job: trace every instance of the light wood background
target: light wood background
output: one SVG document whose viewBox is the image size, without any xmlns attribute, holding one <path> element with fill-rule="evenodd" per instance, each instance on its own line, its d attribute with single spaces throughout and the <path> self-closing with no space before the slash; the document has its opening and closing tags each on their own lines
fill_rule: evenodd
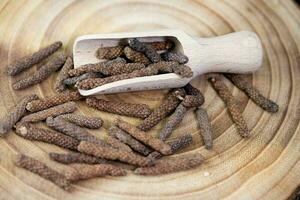
<svg viewBox="0 0 300 200">
<path fill-rule="evenodd" d="M 74 39 L 78 36 L 84 34 L 147 30 L 155 28 L 179 28 L 192 35 L 206 37 L 224 34 L 241 30 L 253 30 L 262 38 L 265 55 L 262 69 L 248 79 L 261 90 L 263 94 L 276 101 L 280 107 L 279 112 L 273 115 L 263 111 L 252 102 L 240 91 L 227 82 L 234 95 L 240 100 L 245 118 L 251 130 L 251 138 L 242 140 L 229 118 L 223 103 L 203 76 L 194 80 L 192 84 L 202 90 L 206 99 L 204 106 L 208 111 L 213 124 L 214 134 L 214 147 L 212 151 L 205 150 L 197 126 L 194 113 L 190 111 L 180 126 L 175 132 L 171 139 L 186 133 L 192 133 L 194 140 L 193 145 L 183 150 L 181 154 L 198 151 L 205 156 L 206 162 L 199 168 L 184 172 L 155 177 L 136 176 L 130 172 L 128 176 L 119 178 L 106 177 L 84 181 L 76 185 L 73 193 L 67 193 L 50 182 L 22 169 L 16 168 L 11 161 L 18 151 L 44 161 L 61 171 L 65 167 L 49 160 L 47 153 L 52 151 L 63 152 L 60 148 L 42 143 L 26 141 L 12 133 L 5 139 L 0 139 L 0 199 L 65 199 L 203 199 L 252 199 L 286 199 L 300 183 L 300 129 L 299 125 L 300 115 L 300 59 L 299 55 L 300 41 L 300 10 L 291 0 L 205 0 L 133 1 L 91 0 L 87 1 L 57 0 L 30 0 L 0 0 L 0 110 L 0 118 L 23 96 L 34 92 L 38 93 L 41 97 L 54 94 L 53 88 L 55 75 L 39 85 L 23 91 L 14 91 L 11 86 L 12 82 L 24 76 L 23 74 L 15 78 L 4 76 L 5 66 L 10 62 L 56 40 L 63 40 L 65 47 L 65 51 L 70 53 Z M 159 105 L 166 91 L 153 91 L 111 95 L 106 95 L 105 98 L 129 102 L 142 102 L 154 107 Z M 79 112 L 89 115 L 101 116 L 105 121 L 104 128 L 93 133 L 105 138 L 106 130 L 116 116 L 96 111 L 80 103 Z M 155 135 L 162 127 L 161 122 L 151 133 Z M 123 118 L 136 124 L 140 121 L 130 118 Z"/>
</svg>

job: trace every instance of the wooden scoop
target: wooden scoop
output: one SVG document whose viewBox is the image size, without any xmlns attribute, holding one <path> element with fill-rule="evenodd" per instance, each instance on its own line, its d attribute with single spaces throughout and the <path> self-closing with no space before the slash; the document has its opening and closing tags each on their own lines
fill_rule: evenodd
<svg viewBox="0 0 300 200">
<path fill-rule="evenodd" d="M 77 68 L 84 64 L 100 62 L 95 56 L 96 50 L 100 47 L 116 46 L 120 44 L 126 44 L 128 38 L 138 38 L 141 42 L 146 42 L 170 40 L 175 43 L 175 50 L 185 54 L 189 59 L 188 65 L 193 71 L 193 78 L 183 78 L 173 73 L 150 76 L 122 80 L 110 83 L 88 90 L 79 90 L 81 94 L 85 96 L 99 94 L 116 93 L 133 91 L 150 90 L 168 88 L 174 88 L 181 87 L 185 85 L 198 75 L 210 72 L 239 73 L 250 73 L 258 69 L 262 63 L 263 54 L 261 42 L 255 33 L 247 31 L 243 31 L 212 38 L 194 38 L 180 30 L 158 30 L 160 31 L 117 33 L 90 35 L 85 35 L 77 38 L 73 47 L 74 67 Z"/>
</svg>

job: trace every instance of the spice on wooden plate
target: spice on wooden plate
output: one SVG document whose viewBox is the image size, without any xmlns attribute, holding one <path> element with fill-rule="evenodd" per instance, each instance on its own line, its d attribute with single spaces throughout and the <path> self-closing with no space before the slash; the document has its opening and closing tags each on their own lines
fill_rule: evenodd
<svg viewBox="0 0 300 200">
<path fill-rule="evenodd" d="M 143 53 L 136 51 L 129 47 L 125 47 L 124 49 L 124 53 L 126 57 L 130 60 L 135 63 L 142 63 L 146 65 L 150 64 L 151 63 L 150 61 Z"/>
<path fill-rule="evenodd" d="M 99 117 L 89 117 L 84 115 L 74 114 L 63 114 L 65 115 L 60 115 L 60 117 L 66 120 L 79 126 L 88 128 L 93 129 L 97 129 L 101 127 L 103 123 L 103 120 Z"/>
<path fill-rule="evenodd" d="M 197 119 L 199 125 L 200 131 L 200 133 L 202 136 L 205 146 L 206 149 L 212 149 L 213 145 L 212 130 L 212 129 L 209 117 L 206 110 L 200 107 L 196 109 L 196 113 Z"/>
<path fill-rule="evenodd" d="M 247 96 L 253 100 L 256 104 L 265 110 L 272 113 L 276 113 L 278 111 L 279 107 L 276 103 L 269 99 L 265 97 L 255 88 L 249 83 L 245 80 L 245 75 L 237 74 L 224 74 L 225 76 L 231 80 L 234 85 L 245 92 Z"/>
<path fill-rule="evenodd" d="M 14 83 L 13 84 L 12 86 L 14 90 L 18 90 L 30 87 L 31 86 L 37 84 L 41 82 L 47 78 L 54 72 L 61 68 L 61 66 L 65 63 L 66 59 L 66 57 L 63 53 L 59 53 L 56 55 L 44 65 L 37 70 L 34 74 L 29 75 L 26 77 Z"/>
<path fill-rule="evenodd" d="M 69 77 L 69 73 L 68 75 L 69 69 L 70 71 L 73 67 L 73 61 L 72 57 L 68 57 L 65 63 L 59 73 L 56 79 L 55 85 L 54 87 L 57 92 L 61 92 L 65 90 L 66 90 L 66 85 L 64 84 L 64 80 L 68 79 Z"/>
<path fill-rule="evenodd" d="M 50 181 L 65 190 L 70 190 L 71 188 L 70 182 L 67 180 L 65 176 L 53 169 L 48 166 L 42 162 L 28 156 L 21 154 L 19 154 L 16 159 L 15 163 L 17 166 L 25 169 L 40 176 L 41 177 Z"/>
<path fill-rule="evenodd" d="M 53 117 L 67 113 L 70 113 L 75 111 L 76 109 L 76 103 L 74 102 L 69 102 L 59 105 L 43 110 L 39 111 L 35 113 L 30 114 L 26 116 L 21 119 L 21 122 L 36 122 L 45 120 L 49 117 Z"/>
<path fill-rule="evenodd" d="M 37 100 L 32 101 L 27 104 L 26 109 L 31 112 L 34 112 L 44 110 L 49 108 L 55 106 L 66 103 L 72 101 L 77 101 L 83 98 L 78 91 L 70 91 L 66 92 L 47 97 L 43 99 Z"/>
<path fill-rule="evenodd" d="M 226 85 L 222 80 L 220 75 L 218 74 L 213 74 L 209 79 L 209 80 L 212 84 L 213 87 L 221 98 L 225 103 L 232 118 L 232 119 L 236 126 L 239 134 L 243 137 L 249 137 L 250 132 L 240 110 L 239 106 L 236 99 L 233 96 Z"/>
<path fill-rule="evenodd" d="M 171 154 L 171 148 L 169 145 L 158 139 L 153 137 L 150 135 L 140 130 L 133 125 L 120 119 L 117 119 L 116 122 L 116 126 L 125 131 L 133 137 L 138 140 L 147 145 L 151 147 L 155 150 L 159 152 L 164 155 L 168 155 Z"/>
<path fill-rule="evenodd" d="M 84 141 L 83 141 L 79 143 L 78 149 L 80 152 L 95 156 L 101 158 L 112 160 L 117 160 L 134 165 L 141 166 L 149 166 L 153 164 L 153 161 L 147 158 L 134 153 L 109 147 L 105 147 L 92 143 Z"/>
<path fill-rule="evenodd" d="M 135 104 L 122 102 L 103 100 L 105 99 L 99 99 L 95 97 L 88 97 L 86 100 L 86 104 L 91 107 L 95 108 L 95 109 L 103 111 L 121 115 L 130 116 L 130 117 L 145 118 L 150 115 L 151 111 L 148 105 L 144 104 Z"/>
<path fill-rule="evenodd" d="M 148 147 L 141 143 L 137 140 L 135 139 L 127 133 L 121 129 L 114 125 L 110 127 L 109 132 L 109 133 L 111 136 L 116 138 L 122 142 L 128 145 L 134 150 L 137 152 L 141 153 L 143 155 L 148 155 L 151 151 Z"/>
<path fill-rule="evenodd" d="M 159 55 L 161 56 L 163 60 L 168 61 L 175 61 L 181 64 L 184 64 L 188 62 L 189 61 L 188 57 L 181 53 L 177 52 L 171 52 L 167 51 Z"/>
<path fill-rule="evenodd" d="M 49 56 L 55 52 L 62 46 L 62 42 L 58 41 L 32 54 L 19 59 L 12 63 L 7 66 L 7 71 L 8 75 L 14 76 L 36 64 L 47 58 Z"/>
<path fill-rule="evenodd" d="M 117 149 L 123 150 L 126 151 L 132 152 L 132 149 L 130 147 L 119 140 L 111 136 L 109 136 L 106 138 L 106 142 L 113 147 Z"/>
<path fill-rule="evenodd" d="M 73 138 L 58 132 L 46 129 L 35 127 L 34 125 L 21 123 L 16 126 L 16 134 L 28 140 L 42 141 L 43 142 L 56 145 L 65 148 L 73 150 L 77 150 L 77 146 L 79 145 L 79 141 Z"/>
<path fill-rule="evenodd" d="M 143 53 L 148 57 L 151 62 L 155 63 L 160 61 L 161 60 L 160 56 L 152 46 L 146 43 L 144 43 L 140 42 L 137 38 L 130 38 L 132 39 L 128 39 L 128 43 L 131 48 L 136 51 Z"/>
<path fill-rule="evenodd" d="M 64 154 L 62 153 L 58 153 L 51 152 L 49 155 L 50 159 L 63 164 L 81 163 L 90 164 L 100 164 L 107 163 L 108 161 L 104 159 L 99 158 L 85 154 L 76 152 L 68 153 Z"/>
<path fill-rule="evenodd" d="M 99 78 L 103 77 L 103 75 L 99 73 L 89 72 L 91 73 L 85 73 L 79 76 L 72 77 L 68 78 L 63 81 L 63 84 L 71 86 L 76 84 L 77 82 L 90 78 Z"/>
<path fill-rule="evenodd" d="M 142 167 L 135 169 L 134 173 L 136 174 L 143 175 L 158 175 L 170 173 L 178 172 L 191 169 L 197 167 L 201 164 L 202 164 L 204 159 L 202 155 L 198 153 L 192 153 L 194 154 L 189 154 L 173 158 L 157 160 L 154 166 L 146 167 Z"/>
<path fill-rule="evenodd" d="M 187 107 L 197 107 L 201 106 L 204 102 L 205 100 L 203 95 L 200 91 L 200 90 L 194 87 L 189 83 L 185 86 L 184 85 L 184 89 L 187 95 L 185 97 L 182 103 L 184 105 Z"/>
<path fill-rule="evenodd" d="M 10 131 L 13 127 L 26 113 L 26 105 L 30 102 L 34 100 L 38 99 L 38 96 L 34 94 L 30 94 L 32 95 L 28 95 L 22 98 L 20 102 L 18 102 L 16 106 L 7 113 L 4 117 L 0 119 L 0 136 L 3 136 Z"/>
</svg>

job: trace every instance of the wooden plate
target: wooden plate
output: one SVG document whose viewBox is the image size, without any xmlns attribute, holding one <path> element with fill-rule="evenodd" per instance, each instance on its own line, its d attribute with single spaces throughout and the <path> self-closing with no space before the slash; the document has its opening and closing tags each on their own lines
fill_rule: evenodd
<svg viewBox="0 0 300 200">
<path fill-rule="evenodd" d="M 300 42 L 300 13 L 298 8 L 292 1 L 268 0 L 235 0 L 145 1 L 99 1 L 95 0 L 85 1 L 54 1 L 26 0 L 11 1 L 1 0 L 0 5 L 0 56 L 1 68 L 0 101 L 1 117 L 23 96 L 34 92 L 38 93 L 41 97 L 54 94 L 55 75 L 37 86 L 21 91 L 14 91 L 11 86 L 12 82 L 35 70 L 35 68 L 15 78 L 11 78 L 5 75 L 5 65 L 10 62 L 56 40 L 63 40 L 66 52 L 71 53 L 73 42 L 77 36 L 86 34 L 148 30 L 160 28 L 180 28 L 192 35 L 204 37 L 220 35 L 240 30 L 253 30 L 261 37 L 265 52 L 263 68 L 249 78 L 255 86 L 259 88 L 263 94 L 276 101 L 281 108 L 275 115 L 264 112 L 251 101 L 240 91 L 227 82 L 234 95 L 240 100 L 245 118 L 251 131 L 251 138 L 241 139 L 230 119 L 223 104 L 206 80 L 204 76 L 198 78 L 191 83 L 204 93 L 206 100 L 204 105 L 212 120 L 214 132 L 214 147 L 212 151 L 205 150 L 197 126 L 194 113 L 190 111 L 171 139 L 186 133 L 192 133 L 194 140 L 193 145 L 181 152 L 183 154 L 197 151 L 205 155 L 206 161 L 201 167 L 193 170 L 156 177 L 147 177 L 137 176 L 130 173 L 127 177 L 118 178 L 106 177 L 84 181 L 76 185 L 76 190 L 72 193 L 65 192 L 51 183 L 29 172 L 15 167 L 12 160 L 18 151 L 44 161 L 51 166 L 61 170 L 65 167 L 49 160 L 47 152 L 63 152 L 60 148 L 42 143 L 27 141 L 12 133 L 5 139 L 0 139 L 0 199 L 120 199 L 269 199 L 286 199 L 300 183 L 300 132 L 299 128 L 300 110 L 300 59 L 299 54 Z M 129 102 L 142 102 L 154 107 L 159 105 L 167 91 L 153 91 L 122 94 L 106 95 L 105 98 Z M 105 137 L 106 131 L 116 115 L 99 112 L 87 107 L 80 102 L 78 112 L 88 115 L 100 116 L 106 121 L 103 129 L 92 133 Z M 150 133 L 154 135 L 162 128 L 162 122 Z M 123 118 L 136 124 L 140 121 L 130 118 Z"/>
</svg>

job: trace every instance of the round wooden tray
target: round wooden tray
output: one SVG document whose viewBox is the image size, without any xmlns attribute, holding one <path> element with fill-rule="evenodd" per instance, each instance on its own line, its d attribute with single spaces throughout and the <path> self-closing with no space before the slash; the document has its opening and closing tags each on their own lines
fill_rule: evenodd
<svg viewBox="0 0 300 200">
<path fill-rule="evenodd" d="M 204 37 L 219 35 L 241 30 L 253 30 L 262 38 L 265 55 L 262 69 L 249 78 L 262 93 L 278 103 L 281 109 L 275 114 L 269 114 L 258 107 L 228 81 L 227 83 L 234 95 L 240 99 L 244 116 L 251 131 L 251 137 L 243 140 L 238 134 L 228 115 L 223 103 L 202 75 L 191 83 L 204 93 L 206 100 L 204 107 L 211 117 L 214 133 L 214 149 L 208 152 L 204 147 L 193 111 L 189 112 L 171 139 L 186 133 L 192 133 L 194 141 L 192 145 L 179 153 L 183 154 L 197 151 L 203 154 L 207 160 L 202 166 L 193 170 L 156 177 L 137 176 L 129 172 L 128 176 L 118 178 L 106 177 L 83 181 L 75 186 L 75 191 L 71 193 L 65 192 L 50 182 L 22 169 L 16 168 L 13 163 L 13 158 L 18 151 L 44 161 L 51 166 L 61 170 L 65 167 L 49 160 L 48 152 L 64 152 L 60 148 L 43 143 L 27 141 L 12 133 L 5 139 L 0 139 L 0 199 L 73 199 L 234 199 L 286 199 L 300 183 L 300 132 L 299 128 L 300 110 L 300 59 L 299 54 L 300 42 L 300 10 L 292 1 L 268 0 L 237 0 L 145 1 L 96 1 L 41 1 L 37 0 L 27 1 L 11 1 L 1 0 L 0 5 L 0 57 L 1 67 L 0 102 L 1 118 L 22 96 L 35 92 L 42 97 L 54 94 L 53 88 L 55 75 L 37 86 L 21 91 L 13 91 L 11 83 L 36 69 L 32 69 L 14 79 L 5 75 L 5 65 L 10 62 L 56 40 L 63 40 L 66 53 L 71 53 L 73 42 L 76 37 L 84 34 L 147 30 L 162 28 L 179 28 L 192 35 Z M 167 91 L 151 91 L 122 94 L 105 95 L 105 98 L 129 102 L 142 102 L 154 107 L 159 105 Z M 79 102 L 79 112 L 89 115 L 100 116 L 105 120 L 104 127 L 92 133 L 105 137 L 106 132 L 116 115 L 96 111 Z M 163 122 L 152 130 L 151 134 L 155 135 L 162 127 Z M 138 119 L 123 118 L 133 123 L 138 123 Z"/>
</svg>

